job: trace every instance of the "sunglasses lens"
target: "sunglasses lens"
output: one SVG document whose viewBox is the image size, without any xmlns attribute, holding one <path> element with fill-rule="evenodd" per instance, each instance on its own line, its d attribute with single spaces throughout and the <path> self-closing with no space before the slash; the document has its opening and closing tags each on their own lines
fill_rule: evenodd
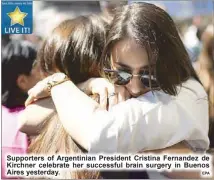
<svg viewBox="0 0 214 180">
<path fill-rule="evenodd" d="M 159 88 L 160 87 L 157 81 L 158 80 L 151 80 L 151 86 L 154 90 L 154 88 Z"/>
<path fill-rule="evenodd" d="M 145 87 L 150 88 L 150 81 L 151 83 L 151 88 L 154 88 L 152 89 L 160 87 L 156 79 L 152 79 L 151 77 L 151 81 L 149 77 L 150 76 L 143 76 L 142 75 L 141 80 L 142 83 Z"/>
<path fill-rule="evenodd" d="M 104 69 L 105 72 L 108 77 L 111 81 L 113 83 L 119 85 L 126 85 L 129 81 L 130 77 L 128 80 L 128 77 L 125 73 L 113 70 L 108 69 Z"/>
<path fill-rule="evenodd" d="M 142 84 L 146 87 L 149 88 L 150 86 L 150 81 L 149 83 L 150 79 L 148 78 L 146 78 L 142 77 L 141 80 Z"/>
<path fill-rule="evenodd" d="M 116 73 L 115 82 L 115 84 L 120 85 L 126 85 L 130 80 L 132 75 L 128 73 L 124 72 L 120 72 L 120 71 Z"/>
</svg>

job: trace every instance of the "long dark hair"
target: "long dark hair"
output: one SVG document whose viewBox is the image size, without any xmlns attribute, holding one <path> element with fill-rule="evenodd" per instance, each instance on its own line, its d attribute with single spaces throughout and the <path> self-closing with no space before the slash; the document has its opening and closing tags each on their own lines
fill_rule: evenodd
<svg viewBox="0 0 214 180">
<path fill-rule="evenodd" d="M 14 108 L 18 106 L 23 106 L 25 101 L 27 97 L 27 93 L 23 92 L 18 86 L 16 81 L 17 81 L 18 76 L 22 74 L 25 75 L 30 75 L 32 69 L 37 55 L 37 47 L 33 44 L 27 41 L 25 41 L 11 40 L 2 50 L 2 104 L 7 107 L 10 108 Z"/>
<path fill-rule="evenodd" d="M 177 30 L 175 24 L 172 19 L 165 11 L 158 7 L 152 4 L 146 3 L 132 3 L 121 8 L 115 11 L 115 15 L 110 28 L 109 33 L 107 37 L 107 42 L 103 54 L 101 64 L 103 70 L 103 67 L 110 68 L 111 66 L 110 55 L 112 49 L 117 42 L 123 39 L 128 38 L 134 39 L 136 42 L 146 49 L 149 59 L 149 65 L 156 63 L 156 76 L 162 90 L 168 94 L 173 95 L 177 95 L 177 90 L 176 86 L 181 84 L 183 82 L 192 77 L 199 81 L 199 80 L 192 66 L 187 52 L 180 38 Z"/>
</svg>

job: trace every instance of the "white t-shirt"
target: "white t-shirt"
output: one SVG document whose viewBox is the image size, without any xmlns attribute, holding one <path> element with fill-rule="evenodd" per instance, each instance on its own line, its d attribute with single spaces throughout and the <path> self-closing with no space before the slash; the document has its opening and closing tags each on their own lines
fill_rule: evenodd
<svg viewBox="0 0 214 180">
<path fill-rule="evenodd" d="M 178 88 L 178 96 L 172 96 L 161 91 L 149 92 L 137 98 L 133 98 L 114 106 L 110 111 L 97 110 L 93 115 L 93 120 L 97 126 L 95 127 L 96 131 L 90 133 L 89 153 L 136 153 L 143 150 L 152 150 L 165 148 L 173 145 L 185 140 L 194 151 L 203 151 L 209 148 L 208 129 L 208 104 L 207 95 L 201 84 L 195 80 L 191 79 L 181 85 L 183 86 Z"/>
</svg>

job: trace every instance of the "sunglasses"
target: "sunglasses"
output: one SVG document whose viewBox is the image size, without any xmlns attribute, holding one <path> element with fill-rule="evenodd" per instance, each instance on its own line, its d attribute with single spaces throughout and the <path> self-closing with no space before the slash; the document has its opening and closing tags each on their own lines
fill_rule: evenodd
<svg viewBox="0 0 214 180">
<path fill-rule="evenodd" d="M 149 76 L 149 72 L 146 72 L 142 74 L 134 75 L 124 71 L 117 70 L 113 70 L 104 68 L 104 72 L 108 74 L 111 80 L 113 80 L 113 83 L 117 85 L 127 85 L 133 77 L 139 77 L 144 87 L 154 89 L 159 88 L 160 86 L 157 80 L 154 76 L 154 75 Z"/>
</svg>

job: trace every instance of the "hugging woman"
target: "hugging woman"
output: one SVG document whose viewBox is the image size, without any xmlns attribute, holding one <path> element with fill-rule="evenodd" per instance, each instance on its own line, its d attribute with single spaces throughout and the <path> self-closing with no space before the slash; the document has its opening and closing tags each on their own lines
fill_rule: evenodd
<svg viewBox="0 0 214 180">
<path fill-rule="evenodd" d="M 83 16 L 71 20 L 67 20 L 63 22 L 53 30 L 52 34 L 44 41 L 43 45 L 38 54 L 37 59 L 44 76 L 52 74 L 56 72 L 64 72 L 77 84 L 83 82 L 92 77 L 99 77 L 98 66 L 99 60 L 101 56 L 105 41 L 106 33 L 109 25 L 103 18 L 95 15 L 92 15 L 87 17 Z M 28 120 L 27 125 L 21 129 L 33 138 L 28 151 L 29 154 L 64 154 L 87 153 L 87 151 L 74 141 L 70 135 L 65 130 L 59 119 L 53 103 L 50 98 L 46 98 L 35 103 L 27 107 L 25 112 L 21 116 L 26 116 L 23 118 Z M 105 172 L 83 171 L 75 171 L 67 170 L 62 172 L 55 178 L 66 179 L 84 179 L 117 178 L 147 178 L 147 174 L 144 171 L 135 173 L 129 172 Z M 92 98 L 99 102 L 99 95 L 91 95 Z M 37 121 L 32 124 L 29 124 L 34 121 Z"/>
<path fill-rule="evenodd" d="M 128 153 L 135 153 L 163 149 L 183 142 L 195 151 L 203 151 L 207 149 L 209 145 L 208 134 L 208 104 L 206 98 L 207 96 L 194 71 L 190 63 L 188 55 L 179 36 L 173 21 L 167 13 L 161 9 L 151 4 L 145 3 L 134 3 L 118 10 L 111 24 L 100 65 L 101 69 L 107 76 L 110 79 L 111 83 L 104 79 L 90 79 L 76 86 L 71 77 L 71 82 L 66 72 L 55 74 L 46 78 L 35 86 L 29 93 L 30 94 L 27 105 L 35 99 L 43 98 L 49 96 L 50 92 L 61 122 L 69 135 L 83 147 L 92 153 L 104 152 L 113 153 L 117 152 Z M 84 94 L 78 87 L 88 94 L 93 94 L 97 92 L 101 85 L 104 90 L 100 91 L 100 97 L 106 97 L 105 92 L 109 92 L 109 98 L 101 98 L 101 105 Z M 27 119 L 23 114 L 21 128 L 28 124 Z M 180 177 L 187 178 L 189 173 L 177 173 L 175 177 Z M 110 106 L 109 111 L 102 109 L 109 103 L 114 104 L 120 102 L 118 105 Z M 132 97 L 129 101 L 119 102 L 128 98 Z"/>
</svg>

